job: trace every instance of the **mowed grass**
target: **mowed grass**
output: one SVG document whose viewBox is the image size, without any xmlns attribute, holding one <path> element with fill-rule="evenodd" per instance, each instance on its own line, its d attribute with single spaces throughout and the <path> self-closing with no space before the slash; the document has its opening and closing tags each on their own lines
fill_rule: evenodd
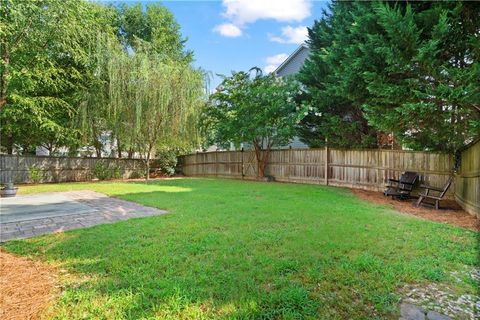
<svg viewBox="0 0 480 320">
<path fill-rule="evenodd" d="M 449 272 L 473 267 L 478 264 L 478 233 L 443 224 L 426 221 L 403 215 L 386 207 L 368 203 L 357 198 L 347 189 L 306 185 L 252 182 L 216 179 L 178 179 L 152 182 L 55 184 L 20 188 L 22 193 L 87 189 L 170 211 L 167 215 L 138 219 L 19 241 L 9 242 L 3 246 L 11 252 L 44 260 L 68 271 L 71 275 L 63 277 L 64 290 L 49 314 L 60 319 L 260 319 L 373 319 L 398 318 L 399 288 L 408 283 L 442 282 L 451 284 L 460 293 L 476 293 L 474 281 L 455 284 Z"/>
</svg>

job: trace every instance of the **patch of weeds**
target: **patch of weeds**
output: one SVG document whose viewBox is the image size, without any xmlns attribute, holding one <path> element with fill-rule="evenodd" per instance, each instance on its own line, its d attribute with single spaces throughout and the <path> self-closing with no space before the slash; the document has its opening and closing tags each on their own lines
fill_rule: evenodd
<svg viewBox="0 0 480 320">
<path fill-rule="evenodd" d="M 283 288 L 273 292 L 268 297 L 262 297 L 260 302 L 261 318 L 270 319 L 276 319 L 280 318 L 285 319 L 304 319 L 310 317 L 315 317 L 317 313 L 317 309 L 321 306 L 318 303 L 310 298 L 308 290 L 301 286 L 296 284 L 290 284 Z"/>
</svg>

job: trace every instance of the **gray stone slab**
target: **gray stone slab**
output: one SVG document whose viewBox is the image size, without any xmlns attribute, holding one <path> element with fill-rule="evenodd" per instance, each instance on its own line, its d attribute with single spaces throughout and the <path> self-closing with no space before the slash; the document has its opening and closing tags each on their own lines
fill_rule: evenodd
<svg viewBox="0 0 480 320">
<path fill-rule="evenodd" d="M 36 219 L 41 219 L 60 216 L 89 213 L 96 211 L 96 209 L 92 207 L 74 200 L 61 193 L 47 193 L 43 194 L 39 194 L 19 196 L 11 198 L 0 198 L 0 223 L 6 223 L 22 221 L 28 221 Z"/>
<path fill-rule="evenodd" d="M 109 224 L 124 220 L 162 214 L 166 214 L 166 211 L 144 206 L 123 200 L 109 197 L 103 194 L 91 191 L 71 191 L 66 192 L 38 194 L 5 199 L 0 201 L 0 242 L 36 236 L 56 232 L 62 232 L 68 230 L 94 226 L 100 224 Z"/>
<path fill-rule="evenodd" d="M 401 303 L 400 309 L 401 317 L 408 320 L 425 320 L 425 311 L 419 307 L 412 304 L 405 303 Z"/>
</svg>

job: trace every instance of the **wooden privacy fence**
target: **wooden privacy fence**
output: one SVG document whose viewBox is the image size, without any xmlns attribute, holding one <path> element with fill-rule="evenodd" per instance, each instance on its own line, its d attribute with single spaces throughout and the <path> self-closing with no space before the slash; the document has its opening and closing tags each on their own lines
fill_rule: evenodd
<svg viewBox="0 0 480 320">
<path fill-rule="evenodd" d="M 275 150 L 271 152 L 270 159 L 266 169 L 266 174 L 274 177 L 276 181 L 329 185 L 382 191 L 389 178 L 398 178 L 403 171 L 417 171 L 420 175 L 420 182 L 441 187 L 453 173 L 454 160 L 452 155 L 441 153 L 419 152 L 396 150 L 382 150 L 378 149 L 366 150 L 345 150 L 324 148 L 326 149 L 299 149 Z M 192 154 L 180 157 L 179 162 L 183 173 L 188 176 L 210 176 L 231 177 L 247 179 L 254 179 L 257 173 L 256 160 L 254 151 L 228 151 L 224 152 L 213 152 Z M 447 197 L 453 198 L 453 187 L 448 192 Z"/>
<path fill-rule="evenodd" d="M 455 199 L 464 209 L 480 218 L 480 139 L 478 139 L 461 152 L 461 156 L 460 167 L 455 180 Z"/>
<path fill-rule="evenodd" d="M 130 178 L 144 168 L 144 164 L 142 160 L 138 159 L 97 158 L 62 157 L 35 156 L 0 155 L 0 183 L 10 182 L 19 183 L 27 183 L 32 181 L 29 175 L 29 170 L 33 167 L 40 169 L 42 178 L 41 182 L 89 181 L 94 178 L 93 171 L 96 165 L 100 163 L 107 167 L 112 173 L 118 170 L 123 178 Z"/>
</svg>

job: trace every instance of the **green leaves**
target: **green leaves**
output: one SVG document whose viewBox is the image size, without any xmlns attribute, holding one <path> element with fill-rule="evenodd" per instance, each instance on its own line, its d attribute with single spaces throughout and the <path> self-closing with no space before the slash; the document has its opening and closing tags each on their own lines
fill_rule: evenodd
<svg viewBox="0 0 480 320">
<path fill-rule="evenodd" d="M 348 147 L 375 146 L 375 130 L 392 133 L 404 147 L 423 150 L 453 151 L 479 134 L 480 114 L 479 102 L 480 98 L 480 39 L 477 34 L 480 27 L 480 7 L 464 2 L 407 3 L 401 2 L 372 2 L 356 3 L 334 2 L 331 6 L 331 13 L 315 23 L 309 33 L 312 53 L 298 77 L 306 87 L 305 99 L 329 116 L 318 118 L 307 117 L 303 122 L 304 127 L 300 131 L 301 135 L 308 144 L 318 146 L 327 137 L 332 145 Z M 360 141 L 371 141 L 369 146 Z M 365 135 L 373 138 L 364 140 Z"/>
<path fill-rule="evenodd" d="M 263 148 L 269 149 L 274 146 L 278 146 L 288 143 L 295 133 L 294 129 L 297 123 L 303 118 L 307 107 L 299 107 L 294 98 L 299 89 L 298 84 L 290 79 L 277 78 L 272 75 L 263 76 L 258 74 L 254 76 L 246 72 L 234 72 L 230 77 L 226 76 L 216 92 L 210 96 L 210 102 L 207 110 L 207 114 L 210 120 L 210 127 L 214 134 L 213 142 L 226 146 L 231 142 L 238 146 L 242 143 L 247 142 L 258 144 Z"/>
<path fill-rule="evenodd" d="M 14 147 L 27 150 L 39 145 L 62 146 L 70 143 L 78 134 L 73 124 L 73 119 L 78 109 L 80 92 L 89 85 L 91 77 L 89 66 L 90 50 L 95 44 L 97 34 L 101 32 L 110 32 L 109 28 L 103 24 L 107 9 L 103 6 L 81 1 L 67 0 L 23 1 L 15 0 L 1 0 L 1 9 L 0 22 L 2 37 L 0 37 L 0 91 L 3 107 L 0 115 L 2 136 L 8 139 L 2 139 L 2 145 L 10 150 Z"/>
<path fill-rule="evenodd" d="M 76 0 L 42 0 L 36 1 L 0 0 L 0 99 L 1 143 L 10 153 L 15 147 L 19 152 L 31 150 L 40 145 L 46 145 L 51 151 L 58 147 L 67 146 L 74 153 L 79 146 L 95 147 L 97 156 L 101 156 L 105 135 L 109 136 L 110 142 L 117 142 L 117 151 L 128 150 L 133 153 L 138 144 L 135 140 L 141 123 L 151 121 L 154 113 L 162 112 L 161 117 L 164 131 L 173 134 L 158 136 L 166 144 L 171 144 L 174 136 L 182 140 L 179 144 L 183 146 L 198 144 L 198 129 L 197 122 L 199 105 L 196 100 L 202 90 L 202 74 L 190 66 L 192 59 L 191 53 L 185 50 L 178 23 L 167 8 L 159 4 L 147 5 L 146 11 L 139 5 L 117 7 Z"/>
<path fill-rule="evenodd" d="M 310 114 L 304 118 L 297 131 L 302 141 L 313 147 L 323 147 L 327 138 L 329 146 L 344 147 L 371 147 L 375 146 L 376 131 L 369 126 L 361 109 L 365 94 L 365 81 L 362 77 L 362 73 L 368 72 L 371 62 L 360 59 L 361 53 L 377 47 L 373 44 L 366 47 L 364 45 L 367 36 L 362 30 L 376 24 L 372 10 L 369 11 L 357 8 L 366 8 L 366 4 L 360 3 L 335 2 L 331 9 L 332 14 L 326 15 L 322 20 L 316 21 L 314 25 L 309 31 L 311 55 L 298 75 L 298 79 L 305 85 L 305 93 L 298 97 L 306 103 L 316 108 L 322 116 Z M 378 38 L 372 38 L 373 43 L 381 40 Z"/>
</svg>

